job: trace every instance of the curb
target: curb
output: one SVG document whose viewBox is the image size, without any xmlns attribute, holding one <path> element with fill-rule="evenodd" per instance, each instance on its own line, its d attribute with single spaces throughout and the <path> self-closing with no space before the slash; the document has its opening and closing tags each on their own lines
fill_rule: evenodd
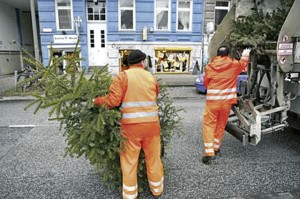
<svg viewBox="0 0 300 199">
<path fill-rule="evenodd" d="M 0 97 L 0 102 L 9 101 L 31 101 L 35 100 L 35 98 L 31 96 L 11 96 L 7 97 Z"/>
</svg>

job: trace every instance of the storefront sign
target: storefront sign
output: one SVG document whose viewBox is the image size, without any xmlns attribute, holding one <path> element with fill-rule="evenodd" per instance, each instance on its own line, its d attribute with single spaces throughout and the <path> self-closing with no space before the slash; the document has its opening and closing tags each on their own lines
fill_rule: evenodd
<svg viewBox="0 0 300 199">
<path fill-rule="evenodd" d="M 67 43 L 73 44 L 77 42 L 78 36 L 76 35 L 53 35 L 53 39 L 54 43 L 58 44 Z"/>
</svg>

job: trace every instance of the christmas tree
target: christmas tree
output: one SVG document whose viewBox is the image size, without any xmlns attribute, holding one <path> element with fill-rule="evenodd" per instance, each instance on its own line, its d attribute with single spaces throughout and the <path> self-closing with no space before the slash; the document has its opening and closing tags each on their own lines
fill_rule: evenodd
<svg viewBox="0 0 300 199">
<path fill-rule="evenodd" d="M 92 101 L 96 96 L 102 96 L 108 93 L 112 78 L 107 66 L 100 69 L 95 68 L 93 73 L 88 79 L 85 70 L 81 71 L 80 62 L 82 59 L 79 57 L 80 51 L 77 44 L 73 54 L 65 55 L 58 58 L 51 56 L 46 67 L 29 55 L 25 60 L 35 66 L 35 76 L 32 78 L 39 79 L 36 83 L 44 86 L 42 92 L 34 92 L 35 101 L 24 108 L 27 109 L 35 105 L 36 108 L 35 113 L 40 109 L 49 109 L 49 115 L 52 119 L 60 122 L 60 126 L 63 131 L 66 138 L 67 146 L 65 155 L 78 158 L 82 156 L 86 157 L 99 173 L 102 179 L 109 187 L 114 188 L 121 189 L 122 182 L 122 178 L 119 155 L 120 149 L 120 142 L 124 141 L 120 133 L 120 122 L 121 114 L 119 108 L 109 109 L 103 107 L 95 106 Z M 182 119 L 178 114 L 183 109 L 177 109 L 170 98 L 166 86 L 161 84 L 159 80 L 160 86 L 160 92 L 158 102 L 160 115 L 162 150 L 163 152 L 174 134 L 182 134 Z M 139 187 L 139 192 L 148 186 L 144 156 L 145 155 L 141 154 L 138 167 Z M 59 72 L 60 61 L 65 61 L 66 65 L 64 73 Z M 51 47 L 49 55 L 53 55 L 53 51 Z M 167 164 L 164 168 L 167 169 Z"/>
</svg>

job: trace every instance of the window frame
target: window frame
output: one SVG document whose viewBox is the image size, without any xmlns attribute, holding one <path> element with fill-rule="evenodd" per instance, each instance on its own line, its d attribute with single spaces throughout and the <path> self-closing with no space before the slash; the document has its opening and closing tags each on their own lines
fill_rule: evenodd
<svg viewBox="0 0 300 199">
<path fill-rule="evenodd" d="M 96 3 L 91 0 L 88 0 L 87 3 L 86 9 L 86 13 L 87 17 L 86 16 L 87 22 L 106 22 L 107 18 L 106 20 L 107 16 L 106 12 L 106 2 L 107 4 L 106 0 L 101 0 L 97 2 L 100 3 L 104 3 L 104 7 L 101 8 L 104 8 L 105 9 L 104 16 L 104 18 L 106 19 L 102 20 L 101 21 L 101 16 L 102 16 L 104 15 L 101 15 L 101 9 L 100 5 L 99 7 L 100 9 L 98 13 L 99 15 L 99 20 L 95 20 L 95 14 L 94 9 L 92 14 L 91 16 L 93 16 L 93 17 L 92 21 L 90 18 L 89 20 L 90 13 L 88 11 L 89 8 L 95 9 L 94 8 L 94 7 L 89 5 L 91 4 L 89 3 L 94 4 Z"/>
<path fill-rule="evenodd" d="M 219 10 L 224 10 L 222 11 L 226 10 L 227 12 L 228 13 L 230 9 L 231 5 L 230 6 L 230 1 L 222 0 L 224 1 L 216 1 L 215 11 L 214 18 L 214 23 L 216 28 L 219 24 L 216 23 L 216 11 Z M 217 6 L 217 2 L 227 2 L 228 4 L 228 6 Z M 222 21 L 224 19 L 223 17 Z"/>
<path fill-rule="evenodd" d="M 193 0 L 177 0 L 176 3 L 176 31 L 181 32 L 190 32 L 192 31 L 193 17 Z M 185 11 L 189 12 L 190 15 L 189 18 L 190 25 L 188 30 L 182 30 L 178 29 L 178 25 L 179 13 L 181 11 Z M 188 2 L 186 1 L 190 2 L 190 7 L 188 8 L 179 8 L 179 2 L 185 2 L 183 1 Z"/>
<path fill-rule="evenodd" d="M 122 0 L 119 0 L 118 3 L 118 27 L 119 31 L 135 31 L 136 29 L 136 0 L 133 0 L 133 7 L 122 7 L 121 9 L 120 1 Z M 121 24 L 121 11 L 123 10 L 132 10 L 133 12 L 133 28 L 131 29 L 122 29 Z"/>
<path fill-rule="evenodd" d="M 154 0 L 154 30 L 157 31 L 170 31 L 171 29 L 171 0 L 168 0 L 168 8 L 165 8 L 157 9 L 156 5 L 157 1 L 158 0 Z M 158 29 L 157 26 L 156 15 L 157 17 L 157 11 L 164 11 L 167 10 L 168 12 L 168 28 L 164 30 L 162 29 Z"/>
<path fill-rule="evenodd" d="M 58 0 L 55 0 L 55 9 L 56 23 L 56 27 L 57 31 L 70 31 L 74 30 L 73 17 L 73 0 L 69 0 L 70 4 L 70 6 L 58 6 Z M 71 17 L 70 15 L 71 21 L 70 20 L 71 25 L 71 28 L 69 29 L 64 29 L 60 28 L 59 17 L 59 13 L 58 11 L 61 10 L 70 10 Z"/>
</svg>

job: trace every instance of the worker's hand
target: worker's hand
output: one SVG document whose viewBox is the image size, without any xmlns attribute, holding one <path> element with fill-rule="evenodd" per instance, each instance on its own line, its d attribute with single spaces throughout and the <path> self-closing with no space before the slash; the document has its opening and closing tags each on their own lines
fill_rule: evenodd
<svg viewBox="0 0 300 199">
<path fill-rule="evenodd" d="M 95 102 L 96 98 L 95 97 L 92 101 L 94 105 L 96 105 Z"/>
<path fill-rule="evenodd" d="M 245 49 L 244 49 L 242 53 L 242 57 L 249 57 L 251 50 L 251 48 L 247 48 Z"/>
</svg>

